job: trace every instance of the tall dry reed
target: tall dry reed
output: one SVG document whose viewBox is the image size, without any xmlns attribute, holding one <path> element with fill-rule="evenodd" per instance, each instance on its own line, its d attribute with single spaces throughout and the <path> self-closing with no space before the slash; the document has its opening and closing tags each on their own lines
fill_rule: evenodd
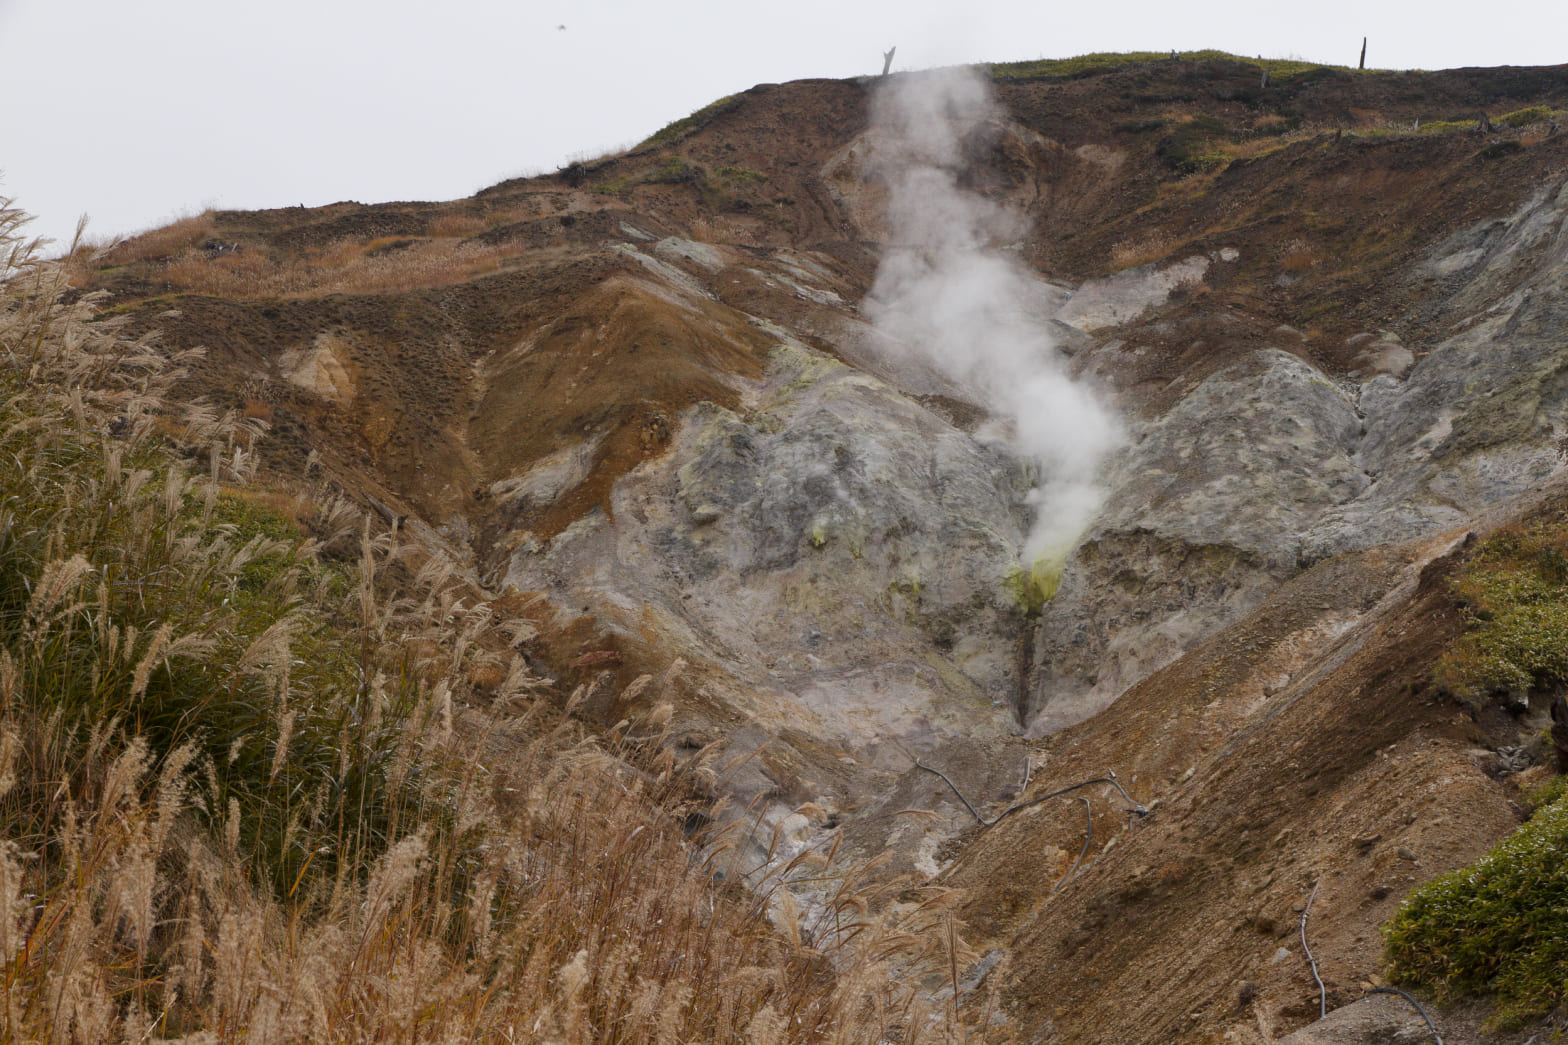
<svg viewBox="0 0 1568 1045">
<path fill-rule="evenodd" d="M 176 416 L 170 395 L 183 362 L 68 294 L 65 265 L 42 262 L 21 233 L 23 215 L 0 205 L 0 653 L 0 1040 L 56 1043 L 118 1041 L 485 1041 L 582 1043 L 959 1041 L 956 1004 L 932 1010 L 921 997 L 954 989 L 964 952 L 951 923 L 951 894 L 901 891 L 807 853 L 749 889 L 715 874 L 729 846 L 724 830 L 688 831 L 716 813 L 702 798 L 711 751 L 683 760 L 661 740 L 594 732 L 572 718 L 519 656 L 530 625 L 506 618 L 439 553 L 376 531 L 323 486 L 289 500 L 304 530 L 253 494 L 255 421 L 201 403 Z M 811 878 L 819 900 L 804 911 L 787 880 Z"/>
</svg>

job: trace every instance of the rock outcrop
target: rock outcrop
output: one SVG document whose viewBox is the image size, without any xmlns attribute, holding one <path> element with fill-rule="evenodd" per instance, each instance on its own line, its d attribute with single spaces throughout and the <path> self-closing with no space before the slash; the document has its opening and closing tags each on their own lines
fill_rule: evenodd
<svg viewBox="0 0 1568 1045">
<path fill-rule="evenodd" d="M 1403 377 L 1410 350 L 1389 334 L 1351 336 L 1371 376 L 1332 376 L 1289 350 L 1300 350 L 1299 335 L 1286 329 L 1276 345 L 1262 344 L 1202 381 L 1161 413 L 1133 421 L 1130 445 L 1109 470 L 1110 501 L 1070 563 L 1062 589 L 1041 620 L 1027 718 L 1038 736 L 1091 715 L 1200 638 L 1235 620 L 1269 591 L 1307 565 L 1347 551 L 1419 538 L 1465 523 L 1545 486 L 1562 473 L 1568 414 L 1568 181 L 1540 189 L 1515 213 L 1461 230 L 1423 255 L 1399 277 L 1421 289 L 1411 311 L 1439 314 L 1454 332 L 1431 346 Z M 1113 340 L 1083 354 L 1086 367 L 1111 366 L 1127 345 Z M 1456 300 L 1474 312 L 1455 313 Z"/>
<path fill-rule="evenodd" d="M 583 607 L 601 622 L 660 650 L 677 651 L 703 679 L 702 700 L 682 709 L 678 729 L 715 736 L 735 717 L 749 723 L 751 741 L 730 734 L 732 757 L 765 742 L 787 752 L 730 784 L 742 806 L 763 799 L 762 824 L 770 829 L 806 800 L 836 814 L 861 810 L 916 758 L 956 740 L 996 740 L 1016 732 L 1021 661 L 1018 648 L 1026 611 L 1018 556 L 1029 484 L 1025 470 L 1003 444 L 981 442 L 879 380 L 798 343 L 781 342 L 773 349 L 767 372 L 733 409 L 702 403 L 681 416 L 669 450 L 618 483 L 608 512 L 594 512 L 546 542 L 525 537 L 511 556 L 503 583 Z M 979 765 L 962 774 L 970 786 L 990 788 L 998 783 Z"/>
</svg>

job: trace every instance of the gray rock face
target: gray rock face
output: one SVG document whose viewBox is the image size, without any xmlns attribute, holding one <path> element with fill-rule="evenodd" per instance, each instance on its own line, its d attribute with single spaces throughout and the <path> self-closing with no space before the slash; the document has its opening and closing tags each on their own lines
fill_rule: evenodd
<svg viewBox="0 0 1568 1045">
<path fill-rule="evenodd" d="M 1026 485 L 1023 469 L 1002 446 L 979 443 L 889 387 L 809 350 L 785 345 L 775 352 L 775 369 L 756 407 L 744 418 L 719 408 L 700 407 L 687 422 L 687 436 L 675 452 L 674 499 L 679 505 L 653 533 L 663 550 L 661 565 L 713 600 L 744 589 L 769 594 L 786 577 L 789 596 L 769 622 L 749 621 L 726 641 L 731 650 L 750 649 L 777 672 L 802 674 L 856 667 L 902 650 L 909 631 L 925 637 L 995 707 L 1009 707 L 1016 694 L 1016 661 L 994 649 L 996 637 L 1016 634 L 1022 618 L 1007 583 L 1017 564 Z M 732 620 L 723 614 L 712 626 L 726 629 Z"/>
<path fill-rule="evenodd" d="M 1164 416 L 1136 430 L 1133 448 L 1111 467 L 1109 481 L 1114 491 L 1095 528 L 1105 532 L 1142 532 L 1199 545 L 1227 545 L 1280 570 L 1293 570 L 1298 556 L 1298 534 L 1327 507 L 1355 498 L 1367 488 L 1368 478 L 1352 461 L 1362 424 L 1350 399 L 1316 368 L 1278 349 L 1262 349 L 1249 358 L 1206 379 Z"/>
<path fill-rule="evenodd" d="M 1372 995 L 1332 1011 L 1325 1017 L 1281 1039 L 1278 1045 L 1381 1045 L 1404 1042 L 1430 1042 L 1432 1038 L 1426 1024 L 1409 1003 L 1396 996 Z"/>
<path fill-rule="evenodd" d="M 892 844 L 908 865 L 930 870 L 938 841 L 967 817 L 936 778 L 912 769 L 915 756 L 949 771 L 967 793 L 994 801 L 1017 783 L 1020 720 L 1037 736 L 1080 720 L 1250 609 L 1283 582 L 1322 557 L 1453 528 L 1558 474 L 1568 405 L 1568 187 L 1540 193 L 1515 214 L 1458 233 L 1415 264 L 1405 277 L 1430 290 L 1419 308 L 1452 324 L 1439 344 L 1406 347 L 1391 330 L 1356 335 L 1357 372 L 1335 379 L 1293 354 L 1302 336 L 1283 326 L 1238 361 L 1208 376 L 1156 416 L 1136 400 L 1123 403 L 1128 440 L 1106 468 L 1107 502 L 1067 563 L 1059 590 L 1035 620 L 1017 555 L 1030 521 L 1029 474 L 1004 444 L 968 435 L 913 397 L 969 395 L 930 369 L 892 356 L 834 294 L 801 294 L 802 328 L 836 340 L 850 366 L 798 344 L 786 330 L 756 321 L 779 340 L 768 372 L 733 410 L 702 403 L 684 413 L 669 449 L 616 484 L 609 514 L 595 512 L 548 542 L 516 534 L 505 580 L 583 612 L 645 648 L 677 653 L 692 665 L 675 723 L 696 737 L 723 736 L 734 754 L 759 753 L 724 782 L 741 805 L 761 798 L 763 834 L 788 820 L 786 855 L 811 840 L 813 827 L 790 816 L 801 801 L 861 815 L 912 801 L 943 814 L 930 830 L 864 815 L 849 837 L 866 852 Z M 1172 289 L 1237 256 L 1224 250 L 1162 268 L 1149 266 L 1078 289 L 1042 283 L 1028 309 L 1055 322 L 1076 370 L 1094 375 L 1126 364 L 1116 325 L 1157 312 Z M 703 281 L 726 256 L 685 240 L 664 240 L 635 255 L 674 300 L 713 299 Z M 580 479 L 594 452 L 589 441 L 494 487 L 498 503 L 543 502 Z M 809 258 L 791 256 L 771 275 L 803 286 L 822 277 Z"/>
<path fill-rule="evenodd" d="M 1418 363 L 1402 385 L 1380 376 L 1364 385 L 1359 398 L 1368 428 L 1355 457 L 1376 480 L 1364 495 L 1326 515 L 1305 537 L 1305 554 L 1313 560 L 1349 547 L 1364 547 L 1457 526 L 1486 508 L 1539 487 L 1562 467 L 1561 439 L 1568 433 L 1568 251 L 1568 187 L 1551 196 L 1543 193 L 1507 222 L 1488 222 L 1451 238 L 1424 261 L 1424 270 L 1447 272 L 1461 259 L 1469 259 L 1460 271 L 1471 274 L 1450 299 L 1470 302 L 1480 313 Z"/>
<path fill-rule="evenodd" d="M 1160 417 L 1131 425 L 1132 439 L 1106 476 L 1112 491 L 1105 509 L 1070 560 L 1062 587 L 1040 620 L 1028 711 L 1031 734 L 1042 734 L 1087 717 L 1199 639 L 1237 618 L 1275 586 L 1314 561 L 1349 550 L 1420 537 L 1465 524 L 1483 511 L 1537 489 L 1563 469 L 1563 439 L 1568 433 L 1568 188 L 1540 192 L 1514 215 L 1467 229 L 1436 247 L 1410 277 L 1431 283 L 1430 308 L 1458 321 L 1457 331 L 1409 367 L 1413 354 L 1390 335 L 1365 335 L 1363 384 L 1343 386 L 1300 359 L 1270 347 L 1204 381 Z M 1115 341 L 1089 353 L 1118 351 Z"/>
<path fill-rule="evenodd" d="M 1015 734 L 1024 608 L 1019 604 L 1017 551 L 1026 523 L 1026 471 L 1003 445 L 980 443 L 886 384 L 801 345 L 778 345 L 769 374 L 739 412 L 703 403 L 686 413 L 670 452 L 620 481 L 613 497 L 613 519 L 597 513 L 544 544 L 522 541 L 512 558 L 506 582 L 588 605 L 600 620 L 685 655 L 703 681 L 702 698 L 755 728 L 726 731 L 732 752 L 770 745 L 788 755 L 729 783 L 742 803 L 771 795 L 763 826 L 788 818 L 793 804 L 809 799 L 830 810 L 848 810 L 880 799 L 896 776 L 910 772 L 913 753 L 940 751 L 946 742 Z M 976 758 L 964 786 L 992 787 L 990 764 Z M 704 729 L 700 713 L 686 709 L 684 728 Z M 998 775 L 1017 775 L 1011 762 Z"/>
<path fill-rule="evenodd" d="M 1375 480 L 1362 495 L 1327 513 L 1304 537 L 1304 555 L 1311 560 L 1342 550 L 1412 537 L 1459 525 L 1489 507 L 1539 487 L 1563 466 L 1559 444 L 1568 427 L 1568 186 L 1552 194 L 1542 192 L 1510 219 L 1480 224 L 1445 241 L 1422 262 L 1421 272 L 1443 274 L 1444 309 L 1475 309 L 1456 334 L 1434 347 L 1412 370 L 1402 385 L 1383 375 L 1364 384 L 1358 398 L 1367 426 L 1354 458 Z"/>
<path fill-rule="evenodd" d="M 1203 381 L 1161 418 L 1134 427 L 1128 446 L 1109 469 L 1110 499 L 1068 566 L 1062 587 L 1042 615 L 1036 647 L 1036 673 L 1030 708 L 1031 731 L 1040 734 L 1074 722 L 1105 706 L 1130 685 L 1171 660 L 1204 634 L 1238 617 L 1299 568 L 1301 534 L 1328 508 L 1350 500 L 1365 490 L 1369 481 L 1352 459 L 1362 423 L 1348 397 L 1316 369 L 1284 351 L 1265 349 Z"/>
</svg>

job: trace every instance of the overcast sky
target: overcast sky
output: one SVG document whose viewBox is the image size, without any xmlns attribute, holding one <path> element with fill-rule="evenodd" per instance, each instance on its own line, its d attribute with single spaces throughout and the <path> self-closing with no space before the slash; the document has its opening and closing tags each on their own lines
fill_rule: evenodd
<svg viewBox="0 0 1568 1045">
<path fill-rule="evenodd" d="M 1568 18 L 1559 0 L 1497 0 L 1484 4 L 1371 0 L 1047 3 L 1042 0 L 806 0 L 761 4 L 740 0 L 266 0 L 0 0 L 0 69 L 5 69 L 5 128 L 0 137 L 0 192 L 38 217 L 32 232 L 67 241 L 79 214 L 91 214 L 90 234 L 100 238 L 144 229 L 202 209 L 461 197 L 496 181 L 624 147 L 712 100 L 762 82 L 875 73 L 887 46 L 898 46 L 895 69 L 1119 51 L 1218 48 L 1242 54 L 1354 64 L 1365 33 L 1371 67 L 1436 69 L 1470 65 L 1548 65 L 1568 61 Z"/>
</svg>

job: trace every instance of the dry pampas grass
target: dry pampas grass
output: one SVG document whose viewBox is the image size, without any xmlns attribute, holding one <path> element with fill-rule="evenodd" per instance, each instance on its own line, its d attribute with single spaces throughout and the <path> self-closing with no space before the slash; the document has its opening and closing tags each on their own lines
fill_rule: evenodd
<svg viewBox="0 0 1568 1045">
<path fill-rule="evenodd" d="M 435 551 L 374 530 L 329 488 L 257 494 L 251 445 L 261 429 L 241 412 L 197 407 L 179 424 L 167 395 L 182 363 L 112 319 L 92 323 L 92 296 L 68 299 L 65 266 L 41 261 L 21 235 L 22 215 L 0 205 L 0 428 L 7 436 L 0 480 L 0 1040 L 52 1042 L 478 1041 L 592 1043 L 963 1041 L 956 971 L 971 959 L 951 921 L 953 894 L 881 882 L 863 868 L 837 868 L 833 853 L 803 853 L 746 885 L 724 872 L 738 850 L 734 823 L 710 802 L 714 751 L 678 759 L 659 708 L 632 738 L 579 724 L 517 653 L 533 626 L 502 614 Z M 634 687 L 656 703 L 668 678 L 642 678 Z M 168 238 L 170 249 L 207 228 L 201 217 Z M 155 432 L 179 432 L 180 454 Z"/>
</svg>

